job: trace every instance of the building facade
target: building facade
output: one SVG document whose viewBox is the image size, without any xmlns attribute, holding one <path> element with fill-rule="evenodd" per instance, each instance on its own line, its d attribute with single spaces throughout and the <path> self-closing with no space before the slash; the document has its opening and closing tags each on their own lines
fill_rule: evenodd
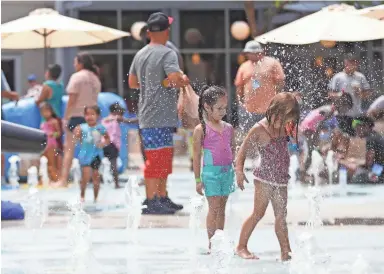
<svg viewBox="0 0 384 274">
<path fill-rule="evenodd" d="M 226 87 L 230 95 L 230 99 L 234 98 L 235 93 L 233 82 L 237 69 L 242 61 L 239 54 L 247 41 L 237 41 L 232 37 L 230 29 L 233 22 L 240 20 L 246 21 L 243 1 L 224 1 L 220 2 L 200 1 L 172 1 L 168 2 L 156 1 L 151 2 L 145 1 L 38 1 L 19 2 L 11 1 L 2 3 L 2 23 L 27 15 L 29 11 L 36 8 L 47 7 L 55 8 L 63 14 L 87 21 L 130 32 L 133 23 L 140 21 L 146 21 L 151 12 L 162 11 L 175 19 L 171 29 L 171 39 L 183 55 L 186 71 L 192 81 L 198 84 L 204 83 L 221 85 Z M 102 70 L 102 78 L 104 90 L 117 93 L 130 100 L 134 100 L 135 92 L 129 89 L 127 83 L 127 74 L 134 55 L 144 45 L 140 41 L 127 37 L 110 43 L 78 48 L 51 50 L 51 59 L 63 65 L 63 79 L 65 83 L 73 71 L 73 59 L 78 50 L 85 50 L 91 53 Z M 317 57 L 324 57 L 324 64 L 332 69 L 333 73 L 341 69 L 342 52 L 343 44 L 330 49 L 317 44 L 306 47 L 302 54 L 286 54 L 292 47 L 272 46 L 268 52 L 281 60 L 287 73 L 292 75 L 288 82 L 294 82 L 287 88 L 294 89 L 311 89 L 311 83 L 305 80 L 310 78 L 306 73 L 311 70 Z M 35 73 L 42 81 L 43 71 L 43 50 L 26 50 L 22 51 L 2 51 L 2 66 L 13 62 L 13 84 L 16 90 L 25 90 L 26 78 L 29 73 Z M 382 40 L 358 44 L 354 46 L 363 59 L 362 70 L 367 74 L 374 87 L 379 90 L 383 88 L 384 47 Z M 299 13 L 290 12 L 274 13 L 274 2 L 263 2 L 255 1 L 255 15 L 259 31 L 266 31 L 287 23 L 300 17 Z"/>
</svg>

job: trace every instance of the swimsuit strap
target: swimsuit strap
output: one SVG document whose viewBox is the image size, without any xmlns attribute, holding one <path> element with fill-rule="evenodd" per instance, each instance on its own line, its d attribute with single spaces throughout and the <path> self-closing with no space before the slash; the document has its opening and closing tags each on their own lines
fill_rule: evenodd
<svg viewBox="0 0 384 274">
<path fill-rule="evenodd" d="M 257 124 L 259 124 L 269 136 L 272 140 L 277 139 L 273 137 L 272 136 L 265 126 L 266 125 L 261 124 L 263 123 L 257 122 Z"/>
</svg>

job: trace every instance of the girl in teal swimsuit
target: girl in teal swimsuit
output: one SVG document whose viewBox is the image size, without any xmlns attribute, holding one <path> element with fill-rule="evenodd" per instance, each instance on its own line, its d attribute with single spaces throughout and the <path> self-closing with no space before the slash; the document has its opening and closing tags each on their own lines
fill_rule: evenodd
<svg viewBox="0 0 384 274">
<path fill-rule="evenodd" d="M 90 106 L 84 108 L 84 115 L 86 122 L 77 126 L 74 131 L 74 134 L 76 138 L 80 143 L 79 161 L 82 168 L 81 191 L 81 202 L 84 202 L 86 185 L 90 181 L 91 177 L 94 187 L 94 200 L 96 203 L 100 185 L 100 177 L 98 169 L 99 169 L 103 156 L 103 149 L 105 146 L 110 144 L 110 139 L 105 127 L 98 122 L 100 115 L 100 110 L 98 106 Z"/>
<path fill-rule="evenodd" d="M 196 192 L 203 196 L 203 189 L 209 205 L 209 209 L 206 222 L 208 237 L 210 240 L 217 229 L 223 230 L 225 219 L 225 210 L 228 197 L 234 190 L 234 179 L 233 158 L 235 149 L 234 140 L 234 131 L 232 126 L 221 119 L 226 115 L 228 100 L 226 93 L 222 88 L 216 86 L 213 86 L 203 89 L 199 102 L 199 112 L 200 124 L 195 128 L 193 136 L 193 166 L 196 182 Z M 203 165 L 201 173 L 201 158 L 203 155 Z"/>
</svg>

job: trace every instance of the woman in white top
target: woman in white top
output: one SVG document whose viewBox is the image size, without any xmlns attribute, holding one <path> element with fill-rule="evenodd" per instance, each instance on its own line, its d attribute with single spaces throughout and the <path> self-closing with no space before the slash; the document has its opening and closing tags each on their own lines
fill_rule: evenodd
<svg viewBox="0 0 384 274">
<path fill-rule="evenodd" d="M 101 84 L 98 73 L 91 55 L 85 52 L 80 52 L 74 59 L 74 67 L 76 71 L 71 77 L 66 90 L 69 96 L 63 120 L 63 125 L 65 133 L 64 152 L 63 167 L 61 179 L 57 185 L 66 186 L 68 182 L 69 173 L 73 157 L 75 144 L 76 143 L 72 132 L 77 125 L 85 123 L 84 114 L 84 108 L 88 106 L 93 106 L 97 105 L 97 97 L 101 90 Z"/>
</svg>

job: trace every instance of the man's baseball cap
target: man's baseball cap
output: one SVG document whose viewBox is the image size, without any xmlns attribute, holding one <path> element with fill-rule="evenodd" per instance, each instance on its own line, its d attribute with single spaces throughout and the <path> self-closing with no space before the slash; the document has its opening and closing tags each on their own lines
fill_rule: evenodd
<svg viewBox="0 0 384 274">
<path fill-rule="evenodd" d="M 147 21 L 148 31 L 153 32 L 159 32 L 164 31 L 169 28 L 172 23 L 174 19 L 161 12 L 157 12 L 150 15 Z"/>
<path fill-rule="evenodd" d="M 247 42 L 243 51 L 245 53 L 260 53 L 264 52 L 264 50 L 262 46 L 259 42 L 252 40 L 248 42 Z"/>
<path fill-rule="evenodd" d="M 358 59 L 358 56 L 352 53 L 348 53 L 344 56 L 344 60 L 349 61 L 358 61 L 359 57 Z"/>
<path fill-rule="evenodd" d="M 34 74 L 30 74 L 27 78 L 28 81 L 36 81 L 37 80 L 37 76 Z"/>
</svg>

